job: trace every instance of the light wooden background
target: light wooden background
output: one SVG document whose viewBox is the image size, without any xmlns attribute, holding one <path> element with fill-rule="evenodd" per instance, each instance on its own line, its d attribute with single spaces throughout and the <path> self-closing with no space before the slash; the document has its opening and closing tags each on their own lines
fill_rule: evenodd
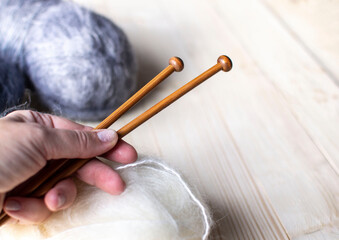
<svg viewBox="0 0 339 240">
<path fill-rule="evenodd" d="M 172 0 L 76 0 L 112 19 L 125 30 L 137 54 L 140 69 L 139 80 L 144 83 L 152 78 L 166 66 L 169 58 L 174 55 L 180 56 L 185 62 L 185 70 L 181 73 L 176 73 L 114 126 L 116 129 L 215 63 L 218 55 L 227 54 L 233 59 L 234 67 L 230 73 L 220 73 L 133 132 L 125 139 L 136 147 L 140 153 L 160 158 L 177 169 L 202 192 L 212 209 L 215 222 L 211 239 L 293 239 L 298 240 L 339 239 L 339 88 L 339 0 Z"/>
</svg>

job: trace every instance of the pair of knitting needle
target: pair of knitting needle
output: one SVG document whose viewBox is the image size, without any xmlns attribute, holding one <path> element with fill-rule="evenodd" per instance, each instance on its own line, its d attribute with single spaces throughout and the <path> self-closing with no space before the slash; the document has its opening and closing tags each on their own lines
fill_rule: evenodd
<svg viewBox="0 0 339 240">
<path fill-rule="evenodd" d="M 91 159 L 84 159 L 70 160 L 64 159 L 48 165 L 37 174 L 6 196 L 18 196 L 41 197 L 47 193 L 56 183 L 65 178 L 70 176 L 74 173 Z M 217 59 L 217 64 L 212 67 L 171 94 L 140 115 L 117 131 L 119 138 L 122 138 L 146 121 L 194 88 L 218 72 L 222 70 L 226 72 L 231 70 L 232 66 L 231 60 L 227 56 L 223 55 Z M 108 128 L 118 119 L 139 101 L 148 93 L 175 71 L 180 72 L 184 67 L 183 61 L 177 57 L 172 57 L 169 61 L 169 65 L 135 94 L 98 125 L 94 130 Z M 0 226 L 8 220 L 8 217 L 4 211 L 0 215 Z"/>
</svg>

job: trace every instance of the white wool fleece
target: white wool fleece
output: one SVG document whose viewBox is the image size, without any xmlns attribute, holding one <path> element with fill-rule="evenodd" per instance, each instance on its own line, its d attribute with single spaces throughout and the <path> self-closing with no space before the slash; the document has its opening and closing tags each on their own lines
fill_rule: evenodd
<svg viewBox="0 0 339 240">
<path fill-rule="evenodd" d="M 118 196 L 112 196 L 94 187 L 78 182 L 79 194 L 77 200 L 71 208 L 56 213 L 40 225 L 22 225 L 6 224 L 0 230 L 0 240 L 22 240 L 31 239 L 38 240 L 42 239 L 55 240 L 82 240 L 97 239 L 104 240 L 119 239 L 134 240 L 183 239 L 188 240 L 207 239 L 209 233 L 211 221 L 207 210 L 177 172 L 154 159 L 144 158 L 135 163 L 116 168 L 126 182 L 127 187 L 124 193 Z"/>
</svg>

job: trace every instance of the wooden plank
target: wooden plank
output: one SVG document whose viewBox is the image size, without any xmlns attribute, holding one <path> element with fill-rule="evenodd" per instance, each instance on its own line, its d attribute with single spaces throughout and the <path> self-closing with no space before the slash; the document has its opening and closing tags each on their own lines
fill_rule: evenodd
<svg viewBox="0 0 339 240">
<path fill-rule="evenodd" d="M 222 1 L 217 1 L 215 8 L 216 13 L 224 17 L 229 26 L 255 62 L 259 69 L 271 84 L 273 89 L 258 92 L 256 99 L 260 98 L 263 94 L 268 95 L 265 105 L 273 105 L 270 107 L 266 106 L 265 111 L 272 111 L 272 114 L 265 114 L 263 118 L 268 131 L 257 131 L 251 142 L 267 141 L 270 136 L 280 136 L 280 143 L 271 146 L 265 145 L 254 146 L 249 141 L 244 148 L 240 142 L 248 139 L 244 135 L 237 138 L 243 154 L 248 154 L 252 168 L 255 172 L 260 173 L 257 161 L 259 157 L 258 152 L 267 156 L 271 165 L 263 174 L 272 173 L 272 177 L 267 176 L 261 181 L 267 185 L 266 189 L 279 216 L 291 237 L 316 229 L 320 229 L 327 225 L 332 226 L 337 230 L 338 194 L 338 177 L 337 166 L 320 147 L 318 141 L 308 137 L 313 133 L 320 133 L 316 137 L 321 140 L 330 138 L 328 147 L 337 152 L 336 144 L 339 135 L 336 126 L 338 119 L 338 113 L 332 110 L 337 108 L 338 102 L 332 99 L 324 103 L 320 103 L 314 99 L 314 89 L 319 88 L 331 93 L 337 94 L 338 89 L 325 72 L 316 64 L 281 26 L 266 9 L 255 1 L 237 1 L 237 3 Z M 274 183 L 276 181 L 276 191 L 286 191 L 291 197 L 289 198 L 281 196 L 277 198 L 280 194 L 276 192 L 277 196 L 272 195 Z M 271 101 L 281 94 L 284 100 L 279 104 Z M 290 111 L 290 116 L 279 117 L 281 111 Z M 254 110 L 251 124 L 258 116 L 258 110 Z M 250 114 L 254 107 L 246 110 L 246 117 Z M 291 124 L 296 120 L 300 123 L 298 127 Z M 304 134 L 299 130 L 308 127 Z M 235 129 L 235 133 L 241 133 L 240 129 Z M 246 99 L 254 104 L 254 100 Z M 334 235 L 328 235 L 329 240 Z M 270 135 L 262 136 L 266 132 Z M 280 145 L 281 150 L 275 148 Z M 275 158 L 275 165 L 271 162 Z M 267 149 L 273 148 L 274 152 Z M 270 96 L 273 91 L 277 92 Z M 316 144 L 318 150 L 314 149 Z M 292 123 L 287 124 L 287 120 Z M 254 148 L 252 153 L 250 148 Z"/>
<path fill-rule="evenodd" d="M 301 46 L 328 75 L 339 86 L 339 49 L 338 45 L 339 41 L 339 1 L 324 0 L 322 1 L 313 0 L 305 1 L 295 1 L 275 0 L 271 1 L 263 0 L 262 1 L 286 30 L 290 32 L 292 37 L 299 42 Z"/>
<path fill-rule="evenodd" d="M 338 112 L 339 104 L 339 89 L 328 75 L 293 38 L 281 25 L 276 19 L 269 22 L 265 21 L 273 16 L 263 7 L 251 0 L 245 9 L 239 8 L 239 3 L 235 13 L 225 15 L 229 24 L 233 24 L 233 32 L 238 35 L 244 46 L 255 59 L 261 59 L 256 62 L 263 72 L 271 77 L 272 82 L 281 90 L 296 118 L 300 121 L 324 155 L 326 155 L 333 168 L 338 172 L 339 160 L 339 140 L 338 142 L 339 130 L 335 125 L 339 120 Z M 246 21 L 240 20 L 246 15 Z M 255 11 L 250 10 L 249 7 L 253 7 Z M 264 13 L 264 17 L 257 17 Z"/>
<path fill-rule="evenodd" d="M 215 239 L 304 239 L 329 239 L 334 237 L 337 226 L 338 175 L 336 171 L 338 159 L 338 132 L 335 128 L 338 116 L 332 112 L 338 104 L 332 98 L 322 103 L 317 100 L 317 89 L 325 91 L 325 95 L 334 96 L 338 91 L 330 78 L 293 38 L 269 10 L 257 1 L 142 1 L 85 1 L 85 3 L 117 21 L 130 37 L 141 62 L 141 78 L 145 80 L 157 73 L 172 55 L 179 55 L 185 60 L 186 70 L 168 81 L 153 95 L 118 123 L 124 124 L 131 116 L 141 112 L 154 101 L 158 100 L 211 65 L 222 52 L 232 56 L 236 67 L 228 74 L 220 74 L 135 131 L 127 139 L 139 148 L 139 152 L 158 156 L 179 169 L 207 198 L 215 213 L 216 224 L 213 235 Z"/>
</svg>

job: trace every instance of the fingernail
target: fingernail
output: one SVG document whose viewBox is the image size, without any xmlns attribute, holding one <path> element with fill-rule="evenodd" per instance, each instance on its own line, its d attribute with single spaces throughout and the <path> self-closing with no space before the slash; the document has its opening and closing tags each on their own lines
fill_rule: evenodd
<svg viewBox="0 0 339 240">
<path fill-rule="evenodd" d="M 4 210 L 11 211 L 17 211 L 21 210 L 21 206 L 20 202 L 19 202 L 15 200 L 7 200 L 4 207 L 6 209 Z"/>
<path fill-rule="evenodd" d="M 57 208 L 59 209 L 60 208 L 65 204 L 66 200 L 65 196 L 60 194 L 58 196 L 57 202 L 58 200 Z"/>
<path fill-rule="evenodd" d="M 117 137 L 117 133 L 115 131 L 111 130 L 103 130 L 98 132 L 97 131 L 97 135 L 100 141 L 105 142 L 111 142 L 115 141 Z"/>
</svg>

